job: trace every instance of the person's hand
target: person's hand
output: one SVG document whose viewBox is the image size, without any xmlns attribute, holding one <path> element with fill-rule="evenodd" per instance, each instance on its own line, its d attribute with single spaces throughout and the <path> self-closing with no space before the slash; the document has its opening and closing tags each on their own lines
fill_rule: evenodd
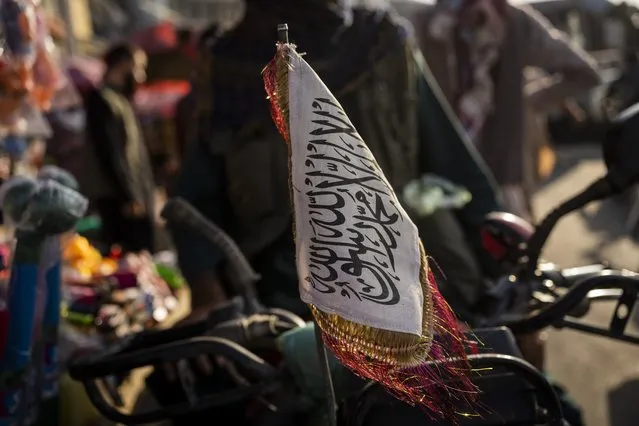
<svg viewBox="0 0 639 426">
<path fill-rule="evenodd" d="M 143 217 L 146 213 L 146 208 L 140 203 L 136 202 L 132 202 L 124 205 L 123 213 L 125 216 L 137 218 Z"/>
</svg>

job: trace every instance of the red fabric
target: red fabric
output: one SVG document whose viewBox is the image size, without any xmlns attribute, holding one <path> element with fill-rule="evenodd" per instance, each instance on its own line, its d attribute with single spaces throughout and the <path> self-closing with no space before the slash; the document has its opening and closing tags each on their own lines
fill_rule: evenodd
<svg viewBox="0 0 639 426">
<path fill-rule="evenodd" d="M 177 35 L 175 26 L 169 22 L 162 22 L 150 28 L 148 28 L 132 35 L 131 42 L 137 45 L 148 53 L 158 52 L 174 48 L 177 46 Z"/>
<path fill-rule="evenodd" d="M 279 102 L 280 101 L 278 92 L 276 79 L 278 55 L 280 55 L 279 50 L 275 57 L 269 63 L 263 71 L 263 78 L 265 90 L 269 99 L 271 116 L 278 130 L 286 142 L 289 143 L 290 139 L 288 124 L 283 113 L 280 109 Z"/>
<path fill-rule="evenodd" d="M 135 97 L 135 106 L 138 113 L 143 115 L 158 116 L 164 118 L 171 118 L 175 116 L 176 107 L 178 102 L 190 91 L 190 83 L 187 81 L 161 81 L 140 87 L 137 91 Z"/>
</svg>

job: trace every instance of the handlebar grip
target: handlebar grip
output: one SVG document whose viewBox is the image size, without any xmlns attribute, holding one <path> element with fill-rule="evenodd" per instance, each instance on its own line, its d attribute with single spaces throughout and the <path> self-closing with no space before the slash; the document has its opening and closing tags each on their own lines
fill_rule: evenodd
<svg viewBox="0 0 639 426">
<path fill-rule="evenodd" d="M 186 358 L 195 358 L 200 355 L 206 354 L 223 356 L 237 364 L 250 375 L 261 381 L 271 379 L 277 375 L 277 370 L 262 359 L 237 344 L 225 339 L 214 337 L 199 337 L 168 344 L 160 345 L 152 349 L 128 352 L 105 356 L 101 355 L 88 356 L 81 360 L 75 362 L 69 366 L 69 376 L 75 380 L 86 381 L 151 365 L 156 365 L 167 362 L 175 361 Z"/>
<path fill-rule="evenodd" d="M 224 231 L 207 219 L 194 207 L 190 203 L 179 197 L 168 199 L 161 213 L 162 217 L 171 222 L 183 225 L 193 230 L 200 232 L 223 251 L 239 275 L 240 282 L 254 282 L 259 279 L 259 275 L 255 272 L 243 253 L 231 237 L 227 235 Z"/>
<path fill-rule="evenodd" d="M 126 353 L 145 349 L 151 349 L 156 346 L 169 344 L 175 342 L 193 338 L 199 336 L 205 335 L 209 329 L 207 320 L 202 320 L 190 324 L 180 325 L 171 328 L 159 330 L 146 330 L 132 337 L 129 341 L 122 345 L 120 353 Z"/>
<path fill-rule="evenodd" d="M 261 315 L 257 314 L 247 318 L 226 321 L 209 330 L 207 334 L 209 336 L 226 339 L 243 347 L 255 349 L 257 344 L 267 341 L 269 347 L 275 347 L 275 338 L 282 333 L 298 327 L 300 327 L 300 325 L 274 315 Z"/>
<path fill-rule="evenodd" d="M 166 330 L 148 330 L 131 337 L 119 345 L 119 353 L 126 353 L 139 350 L 147 350 L 159 345 L 167 344 L 200 336 L 208 336 L 224 338 L 245 347 L 249 346 L 251 337 L 267 336 L 269 332 L 282 332 L 297 327 L 303 327 L 307 324 L 296 315 L 287 311 L 275 308 L 268 309 L 262 314 L 230 320 L 219 323 L 215 316 L 215 311 L 206 319 L 191 324 L 181 325 Z M 244 330 L 247 326 L 250 330 Z"/>
</svg>

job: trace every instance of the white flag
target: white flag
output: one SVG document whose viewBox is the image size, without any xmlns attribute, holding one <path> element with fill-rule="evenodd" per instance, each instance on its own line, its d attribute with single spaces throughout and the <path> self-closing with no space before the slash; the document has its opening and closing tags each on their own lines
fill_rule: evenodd
<svg viewBox="0 0 639 426">
<path fill-rule="evenodd" d="M 297 262 L 302 300 L 327 313 L 334 313 L 348 320 L 374 328 L 422 336 L 423 295 L 420 280 L 421 261 L 417 228 L 408 217 L 372 154 L 335 98 L 314 71 L 293 49 L 289 49 L 288 96 L 289 129 L 291 149 L 291 184 L 295 211 Z"/>
</svg>

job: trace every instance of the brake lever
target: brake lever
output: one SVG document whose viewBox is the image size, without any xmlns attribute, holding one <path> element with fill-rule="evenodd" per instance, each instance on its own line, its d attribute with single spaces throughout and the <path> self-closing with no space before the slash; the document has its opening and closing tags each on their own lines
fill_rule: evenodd
<svg viewBox="0 0 639 426">
<path fill-rule="evenodd" d="M 253 337 L 266 336 L 271 333 L 283 332 L 293 328 L 306 326 L 305 322 L 295 314 L 279 309 L 267 309 L 264 314 L 260 314 L 219 322 L 214 312 L 206 319 L 186 325 L 182 325 L 164 330 L 149 330 L 132 337 L 122 344 L 118 345 L 120 354 L 142 350 L 147 350 L 155 346 L 162 345 L 193 338 L 200 336 L 207 336 L 223 338 L 227 339 L 242 346 L 249 346 Z"/>
<path fill-rule="evenodd" d="M 526 334 L 535 332 L 551 326 L 558 328 L 570 328 L 581 331 L 635 344 L 639 344 L 639 337 L 626 334 L 625 330 L 630 319 L 630 315 L 639 295 L 639 278 L 636 274 L 631 275 L 618 271 L 604 271 L 599 275 L 585 278 L 571 288 L 553 304 L 548 306 L 531 316 L 521 319 L 509 320 L 502 324 L 507 326 L 516 334 Z M 614 315 L 608 328 L 606 329 L 588 324 L 573 318 L 566 318 L 572 310 L 576 308 L 587 297 L 591 291 L 596 289 L 618 289 L 622 291 L 614 311 Z"/>
<path fill-rule="evenodd" d="M 199 337 L 164 345 L 150 349 L 121 353 L 105 356 L 99 354 L 90 355 L 73 363 L 69 367 L 69 374 L 71 378 L 82 382 L 151 365 L 158 365 L 187 358 L 195 358 L 201 355 L 218 355 L 226 358 L 236 363 L 256 379 L 269 381 L 278 375 L 277 370 L 262 359 L 244 348 L 228 340 L 215 337 Z"/>
<path fill-rule="evenodd" d="M 227 321 L 219 324 L 205 334 L 209 336 L 227 339 L 243 347 L 254 349 L 265 346 L 259 342 L 268 342 L 274 343 L 266 346 L 273 347 L 276 337 L 283 333 L 299 326 L 298 324 L 288 322 L 279 317 L 272 315 L 258 315 Z"/>
<path fill-rule="evenodd" d="M 187 324 L 175 326 L 171 328 L 158 330 L 153 329 L 143 331 L 133 336 L 125 342 L 118 345 L 121 353 L 132 352 L 140 350 L 146 350 L 158 346 L 169 344 L 173 342 L 181 341 L 204 335 L 205 335 L 212 325 L 208 318 L 199 321 Z"/>
<path fill-rule="evenodd" d="M 215 331 L 224 323 L 228 327 L 229 321 L 235 321 L 246 317 L 241 317 L 232 314 L 238 309 L 236 302 L 232 302 L 227 305 L 213 309 L 205 319 L 185 325 L 179 325 L 169 329 L 159 330 L 147 330 L 129 338 L 123 345 L 119 345 L 121 352 L 129 352 L 144 349 L 148 349 L 154 346 L 166 344 L 205 335 L 210 335 L 216 337 L 222 337 L 244 346 L 246 342 L 241 332 L 238 330 L 231 334 L 228 330 Z M 264 310 L 263 315 L 272 315 L 278 318 L 283 322 L 290 325 L 291 328 L 298 327 L 303 327 L 306 323 L 298 316 L 290 312 L 280 309 L 273 308 Z M 235 318 L 231 320 L 220 321 L 221 318 L 230 318 Z"/>
</svg>

